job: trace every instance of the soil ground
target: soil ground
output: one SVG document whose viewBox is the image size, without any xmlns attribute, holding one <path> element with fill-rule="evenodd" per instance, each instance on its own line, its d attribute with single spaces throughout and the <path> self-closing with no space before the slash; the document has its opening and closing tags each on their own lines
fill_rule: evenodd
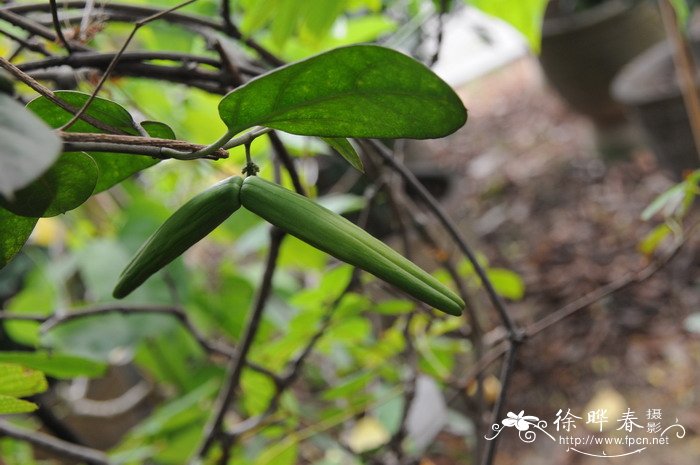
<svg viewBox="0 0 700 465">
<path fill-rule="evenodd" d="M 446 201 L 450 212 L 494 266 L 507 267 L 521 274 L 527 286 L 525 299 L 509 306 L 519 323 L 526 325 L 593 290 L 649 263 L 649 258 L 638 251 L 639 241 L 662 220 L 643 221 L 639 215 L 656 196 L 674 184 L 673 177 L 657 168 L 653 154 L 642 146 L 631 148 L 625 159 L 607 162 L 600 153 L 598 132 L 586 118 L 572 112 L 544 82 L 536 60 L 528 56 L 459 89 L 471 116 L 466 127 L 450 138 L 429 143 L 434 163 L 454 175 L 451 191 Z M 629 435 L 647 436 L 648 409 L 661 409 L 664 428 L 676 420 L 686 428 L 685 438 L 670 437 L 670 445 L 649 446 L 640 453 L 620 458 L 599 458 L 577 453 L 540 435 L 531 445 L 521 442 L 514 427 L 502 432 L 496 465 L 521 464 L 650 464 L 696 465 L 700 456 L 700 336 L 684 330 L 685 317 L 700 310 L 700 237 L 696 231 L 675 259 L 645 283 L 631 287 L 564 320 L 529 341 L 521 348 L 505 410 L 539 416 L 551 424 L 560 408 L 582 417 L 575 434 L 589 434 L 584 422 L 593 397 L 610 406 L 609 425 L 613 431 L 600 433 L 600 437 L 615 437 L 619 412 L 613 416 L 614 407 L 634 410 L 642 427 Z M 589 446 L 577 447 L 589 454 L 619 454 L 640 448 Z M 488 329 L 498 324 L 495 313 L 486 303 L 479 310 Z M 445 458 L 435 457 L 430 460 L 441 464 Z"/>
</svg>

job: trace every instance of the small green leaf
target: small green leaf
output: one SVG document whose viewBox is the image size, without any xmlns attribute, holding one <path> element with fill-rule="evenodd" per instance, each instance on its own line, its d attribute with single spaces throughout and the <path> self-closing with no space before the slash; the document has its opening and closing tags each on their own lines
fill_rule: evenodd
<svg viewBox="0 0 700 465">
<path fill-rule="evenodd" d="M 231 132 L 238 133 L 257 124 L 296 134 L 324 137 L 412 138 L 419 139 L 443 137 L 455 131 L 465 123 L 467 116 L 466 110 L 459 98 L 451 88 L 424 65 L 394 50 L 372 45 L 356 45 L 336 49 L 278 69 L 251 81 L 233 91 L 223 98 L 219 105 L 219 115 Z"/>
<path fill-rule="evenodd" d="M 19 251 L 30 236 L 32 231 L 38 220 L 37 218 L 30 218 L 16 215 L 3 208 L 0 208 L 0 269 L 4 267 Z"/>
<path fill-rule="evenodd" d="M 37 405 L 31 402 L 4 395 L 0 395 L 0 414 L 9 414 L 28 413 L 36 410 L 38 407 Z"/>
<path fill-rule="evenodd" d="M 140 124 L 146 132 L 152 137 L 156 138 L 169 139 L 175 140 L 176 136 L 172 128 L 166 124 L 161 122 L 153 121 L 144 121 Z"/>
<path fill-rule="evenodd" d="M 101 376 L 105 371 L 107 366 L 103 363 L 80 357 L 63 354 L 56 354 L 45 352 L 10 352 L 0 352 L 0 363 L 12 363 L 19 364 L 28 368 L 39 370 L 52 377 L 61 379 L 65 379 L 80 376 L 94 377 Z"/>
<path fill-rule="evenodd" d="M 145 156 L 92 152 L 88 154 L 97 162 L 99 176 L 94 187 L 94 193 L 102 192 L 137 172 L 156 164 L 159 160 Z M 129 135 L 140 135 L 129 112 L 117 103 L 101 98 L 95 98 L 86 113 L 88 115 L 120 130 Z M 50 126 L 56 128 L 62 126 L 72 118 L 72 114 L 59 107 L 44 97 L 39 97 L 26 105 Z M 89 94 L 73 91 L 57 91 L 55 94 L 64 101 L 75 107 L 80 107 L 89 99 Z M 80 119 L 69 128 L 69 132 L 103 133 L 103 131 Z M 172 132 L 159 128 L 155 128 L 154 124 L 160 124 L 167 127 L 161 123 L 149 123 L 143 126 L 152 137 L 161 137 Z M 154 134 L 150 134 L 149 127 L 153 128 Z"/>
<path fill-rule="evenodd" d="M 55 162 L 61 151 L 61 140 L 54 132 L 39 119 L 6 94 L 0 92 L 0 193 L 8 198 L 12 197 L 13 192 L 28 185 L 48 169 Z"/>
<path fill-rule="evenodd" d="M 639 251 L 646 255 L 652 255 L 666 237 L 674 231 L 665 223 L 662 224 L 657 226 L 642 239 L 638 245 Z"/>
<path fill-rule="evenodd" d="M 49 217 L 64 213 L 77 207 L 87 200 L 93 193 L 98 176 L 98 166 L 90 156 L 84 153 L 70 153 L 60 157 L 58 161 L 43 175 L 28 186 L 16 192 L 12 201 L 0 197 L 0 205 L 16 215 L 31 217 Z"/>
<path fill-rule="evenodd" d="M 488 276 L 497 292 L 504 297 L 513 300 L 519 300 L 523 298 L 525 290 L 525 286 L 520 276 L 516 273 L 507 269 L 497 268 L 490 268 L 487 272 Z"/>
<path fill-rule="evenodd" d="M 20 365 L 8 363 L 0 363 L 0 395 L 16 397 L 23 397 L 30 396 L 45 391 L 48 387 L 47 382 L 42 372 L 26 368 Z"/>
<path fill-rule="evenodd" d="M 364 173 L 364 167 L 361 159 L 350 141 L 345 138 L 322 138 L 325 142 L 340 154 L 346 161 L 357 170 Z"/>
<path fill-rule="evenodd" d="M 641 214 L 641 218 L 646 221 L 650 220 L 653 216 L 662 210 L 664 210 L 666 216 L 670 216 L 682 202 L 685 195 L 686 185 L 685 181 L 675 185 L 666 191 L 657 196 L 645 209 Z"/>
</svg>

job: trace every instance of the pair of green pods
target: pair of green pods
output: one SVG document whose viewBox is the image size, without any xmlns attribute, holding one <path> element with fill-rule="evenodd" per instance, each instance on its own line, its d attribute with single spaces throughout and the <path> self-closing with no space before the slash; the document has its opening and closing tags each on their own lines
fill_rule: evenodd
<svg viewBox="0 0 700 465">
<path fill-rule="evenodd" d="M 440 310 L 453 315 L 460 315 L 465 305 L 461 298 L 429 274 L 385 244 L 351 222 L 303 196 L 253 175 L 243 179 L 236 176 L 220 182 L 194 197 L 173 214 L 143 245 L 122 273 L 113 293 L 115 298 L 123 298 L 137 288 L 147 279 L 204 237 L 242 206 L 274 225 L 305 242 L 343 261 L 366 271 L 404 291 L 408 294 Z"/>
</svg>

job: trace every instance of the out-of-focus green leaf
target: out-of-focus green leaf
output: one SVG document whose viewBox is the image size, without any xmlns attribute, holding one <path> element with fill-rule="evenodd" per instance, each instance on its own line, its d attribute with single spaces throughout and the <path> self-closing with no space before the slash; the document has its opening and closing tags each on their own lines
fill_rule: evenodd
<svg viewBox="0 0 700 465">
<path fill-rule="evenodd" d="M 92 194 L 95 188 L 99 173 L 97 164 L 88 154 L 76 152 L 64 155 L 46 172 L 28 186 L 16 192 L 12 201 L 2 199 L 1 205 L 8 210 L 18 215 L 30 217 L 50 217 L 64 213 L 77 207 L 86 201 Z"/>
<path fill-rule="evenodd" d="M 249 369 L 244 369 L 241 380 L 242 400 L 245 409 L 250 417 L 261 414 L 265 412 L 271 399 L 275 392 L 275 386 L 271 379 L 265 375 Z"/>
<path fill-rule="evenodd" d="M 687 26 L 689 15 L 689 9 L 688 0 L 669 0 L 674 9 L 676 14 L 677 22 L 684 30 Z"/>
<path fill-rule="evenodd" d="M 512 300 L 519 300 L 523 298 L 525 290 L 525 286 L 520 276 L 516 272 L 501 268 L 489 268 L 487 271 L 488 276 L 492 283 L 495 290 L 502 296 Z"/>
<path fill-rule="evenodd" d="M 20 250 L 31 234 L 39 218 L 32 218 L 20 216 L 14 214 L 5 209 L 0 207 L 0 268 L 3 268 Z"/>
<path fill-rule="evenodd" d="M 48 387 L 47 382 L 42 372 L 30 369 L 20 365 L 11 363 L 0 363 L 0 414 L 7 413 L 18 413 L 35 410 L 36 406 L 29 402 L 22 401 L 15 398 L 30 396 L 45 391 Z"/>
<path fill-rule="evenodd" d="M 526 38 L 529 45 L 533 52 L 539 53 L 541 44 L 541 30 L 544 13 L 548 0 L 518 0 L 514 1 L 494 0 L 466 0 L 469 4 L 477 8 L 490 15 L 500 19 L 508 23 L 521 33 Z"/>
<path fill-rule="evenodd" d="M 0 352 L 0 363 L 15 363 L 32 369 L 39 370 L 49 376 L 61 379 L 66 379 L 79 376 L 95 377 L 100 376 L 105 372 L 107 365 L 90 359 L 63 354 L 58 354 L 47 352 L 19 352 L 8 351 L 6 352 Z"/>
<path fill-rule="evenodd" d="M 411 311 L 415 306 L 413 302 L 406 300 L 400 300 L 386 300 L 378 303 L 373 307 L 373 311 L 381 314 L 390 315 L 397 315 L 407 313 Z"/>
<path fill-rule="evenodd" d="M 363 389 L 376 377 L 375 373 L 370 371 L 350 376 L 335 383 L 331 388 L 324 391 L 322 397 L 323 399 L 328 401 L 343 398 L 347 398 L 359 391 Z"/>
<path fill-rule="evenodd" d="M 39 407 L 32 402 L 27 401 L 13 397 L 0 394 L 0 415 L 5 414 L 10 414 L 27 413 L 35 410 Z"/>
<path fill-rule="evenodd" d="M 642 213 L 641 218 L 646 221 L 650 220 L 655 215 L 663 210 L 666 216 L 669 216 L 672 212 L 676 210 L 681 203 L 684 197 L 686 188 L 685 182 L 681 182 L 656 197 L 645 209 Z"/>
<path fill-rule="evenodd" d="M 358 45 L 336 49 L 278 69 L 251 81 L 225 96 L 219 106 L 219 114 L 231 132 L 237 133 L 256 125 L 266 126 L 295 134 L 328 137 L 411 138 L 419 139 L 443 137 L 455 131 L 466 122 L 467 113 L 460 99 L 448 85 L 422 64 L 394 50 L 370 45 Z"/>
<path fill-rule="evenodd" d="M 45 273 L 45 263 L 41 263 L 27 275 L 23 289 L 14 296 L 7 306 L 7 310 L 13 313 L 27 313 L 43 315 L 51 315 L 58 299 L 57 289 L 52 281 Z M 33 321 L 18 321 L 8 320 L 2 322 L 6 332 L 12 341 L 29 346 L 37 346 L 39 342 L 39 329 L 40 323 Z"/>
<path fill-rule="evenodd" d="M 665 223 L 656 227 L 643 238 L 638 245 L 639 251 L 646 255 L 652 255 L 654 252 L 667 236 L 673 232 L 671 228 Z"/>
<path fill-rule="evenodd" d="M 122 315 L 117 313 L 107 313 L 66 322 L 53 328 L 42 336 L 42 345 L 69 353 L 100 360 L 108 361 L 111 351 L 117 348 L 133 349 L 144 339 L 168 332 L 177 322 L 172 316 L 151 313 Z"/>
<path fill-rule="evenodd" d="M 61 151 L 61 140 L 47 125 L 5 93 L 0 92 L 0 194 L 11 200 L 13 192 L 26 186 L 35 180 L 55 162 Z"/>
</svg>

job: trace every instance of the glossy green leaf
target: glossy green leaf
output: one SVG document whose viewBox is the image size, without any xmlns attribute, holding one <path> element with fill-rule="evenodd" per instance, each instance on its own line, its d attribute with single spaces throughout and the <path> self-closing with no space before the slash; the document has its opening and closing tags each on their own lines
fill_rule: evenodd
<svg viewBox="0 0 700 465">
<path fill-rule="evenodd" d="M 219 104 L 219 114 L 231 132 L 237 133 L 253 126 L 262 125 L 295 134 L 328 137 L 410 138 L 421 139 L 443 137 L 455 131 L 465 123 L 467 116 L 466 110 L 459 98 L 451 88 L 424 65 L 394 50 L 372 45 L 356 45 L 333 50 L 281 68 L 253 80 L 229 93 Z"/>
<path fill-rule="evenodd" d="M 70 153 L 62 156 L 46 173 L 26 187 L 16 192 L 12 200 L 0 199 L 0 205 L 15 214 L 30 217 L 49 217 L 64 213 L 77 207 L 87 200 L 94 191 L 98 176 L 98 166 L 90 156 L 84 153 Z"/>
<path fill-rule="evenodd" d="M 97 164 L 99 172 L 98 178 L 94 188 L 94 193 L 102 192 L 137 172 L 156 164 L 159 160 L 146 156 L 91 152 L 89 154 Z M 118 129 L 129 135 L 140 135 L 129 112 L 117 103 L 97 97 L 91 104 L 86 113 L 90 116 Z M 43 97 L 39 97 L 29 103 L 27 107 L 33 111 L 51 127 L 60 127 L 71 119 L 72 115 Z M 89 94 L 73 91 L 58 91 L 54 94 L 75 107 L 81 107 L 89 97 Z M 70 127 L 69 132 L 103 133 L 103 131 L 80 119 Z M 172 134 L 161 127 L 162 123 L 157 123 L 159 127 L 155 127 L 155 123 L 148 123 L 143 126 L 154 138 Z M 156 131 L 152 135 L 149 127 Z"/>
<path fill-rule="evenodd" d="M 103 375 L 106 369 L 107 365 L 103 363 L 80 357 L 63 354 L 55 354 L 47 352 L 10 352 L 0 352 L 0 363 L 12 363 L 19 364 L 28 368 L 39 370 L 47 375 L 55 378 L 64 379 L 80 376 L 95 377 Z"/>
<path fill-rule="evenodd" d="M 0 208 L 0 268 L 2 268 L 17 254 L 29 237 L 38 220 L 37 218 L 32 218 L 20 216 L 14 214 L 4 208 Z"/>
<path fill-rule="evenodd" d="M 17 190 L 26 186 L 36 179 L 43 173 L 55 162 L 61 151 L 61 140 L 48 126 L 8 95 L 0 92 L 0 194 L 8 198 Z"/>
<path fill-rule="evenodd" d="M 345 138 L 323 138 L 324 141 L 336 151 L 357 170 L 364 173 L 364 167 L 361 159 L 350 141 Z"/>
</svg>

